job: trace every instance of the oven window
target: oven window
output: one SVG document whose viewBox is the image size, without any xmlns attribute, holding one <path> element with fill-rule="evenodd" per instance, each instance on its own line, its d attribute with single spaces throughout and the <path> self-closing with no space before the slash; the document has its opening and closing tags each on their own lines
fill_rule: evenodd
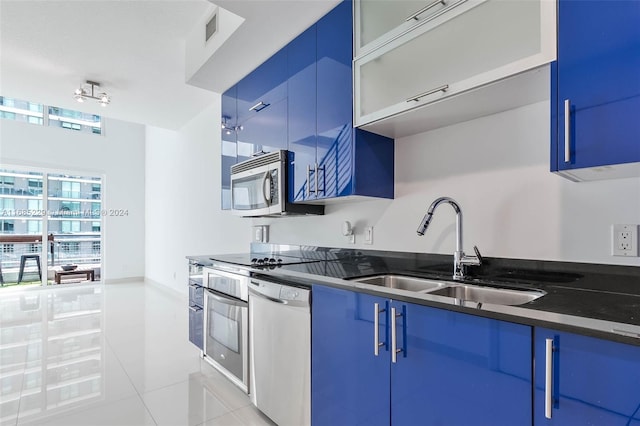
<svg viewBox="0 0 640 426">
<path fill-rule="evenodd" d="M 214 310 L 212 313 L 212 318 L 210 322 L 209 333 L 213 338 L 214 340 L 228 348 L 230 350 L 237 353 L 239 352 L 239 325 L 236 320 Z M 233 311 L 235 309 L 229 308 Z"/>
</svg>

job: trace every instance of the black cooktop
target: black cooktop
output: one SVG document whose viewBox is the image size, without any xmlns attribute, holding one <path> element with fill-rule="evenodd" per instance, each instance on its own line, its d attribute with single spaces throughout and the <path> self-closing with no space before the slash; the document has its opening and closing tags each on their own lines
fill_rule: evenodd
<svg viewBox="0 0 640 426">
<path fill-rule="evenodd" d="M 316 259 L 307 257 L 297 256 L 293 254 L 272 252 L 270 253 L 247 253 L 220 255 L 209 258 L 211 260 L 229 263 L 238 265 L 254 267 L 276 267 L 284 265 L 288 265 L 305 263 L 318 262 L 325 259 Z"/>
</svg>

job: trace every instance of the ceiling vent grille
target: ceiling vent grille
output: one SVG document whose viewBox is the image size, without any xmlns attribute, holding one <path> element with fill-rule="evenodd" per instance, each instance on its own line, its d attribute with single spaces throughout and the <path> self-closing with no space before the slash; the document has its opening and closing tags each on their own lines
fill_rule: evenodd
<svg viewBox="0 0 640 426">
<path fill-rule="evenodd" d="M 207 42 L 217 31 L 217 14 L 218 13 L 214 14 L 212 18 L 207 22 L 205 30 L 205 42 Z"/>
</svg>

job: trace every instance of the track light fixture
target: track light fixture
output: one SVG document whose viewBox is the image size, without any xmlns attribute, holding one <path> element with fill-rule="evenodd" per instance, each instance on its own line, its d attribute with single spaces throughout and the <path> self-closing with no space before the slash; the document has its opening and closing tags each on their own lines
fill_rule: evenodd
<svg viewBox="0 0 640 426">
<path fill-rule="evenodd" d="M 243 130 L 243 126 L 230 126 L 227 121 L 231 118 L 227 116 L 223 116 L 222 119 L 221 129 L 224 130 L 227 135 L 229 135 L 233 132 L 237 132 Z"/>
<path fill-rule="evenodd" d="M 110 103 L 111 99 L 107 93 L 103 92 L 98 93 L 100 89 L 100 83 L 92 81 L 86 81 L 86 83 L 77 88 L 74 93 L 74 97 L 77 101 L 82 103 L 87 99 L 93 99 L 98 101 L 102 107 L 106 107 Z"/>
</svg>

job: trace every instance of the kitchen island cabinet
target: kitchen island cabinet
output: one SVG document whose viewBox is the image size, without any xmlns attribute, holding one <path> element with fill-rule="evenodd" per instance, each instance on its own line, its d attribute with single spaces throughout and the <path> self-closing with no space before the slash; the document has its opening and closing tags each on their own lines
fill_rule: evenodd
<svg viewBox="0 0 640 426">
<path fill-rule="evenodd" d="M 640 347 L 564 332 L 542 328 L 535 328 L 535 374 L 534 425 L 604 425 L 609 426 L 640 425 Z M 551 387 L 547 388 L 545 381 L 547 371 L 551 373 Z M 547 355 L 547 345 L 551 345 L 551 353 Z M 550 404 L 546 401 L 545 396 L 550 397 Z"/>
<path fill-rule="evenodd" d="M 314 286 L 312 308 L 312 425 L 404 425 L 427 424 L 466 425 L 473 424 L 512 425 L 531 423 L 532 376 L 531 327 L 388 299 L 345 290 Z M 398 352 L 394 363 L 391 313 L 393 309 L 397 312 L 395 327 Z M 377 317 L 379 339 L 378 356 L 374 354 L 374 334 Z"/>
<path fill-rule="evenodd" d="M 640 1 L 588 1 L 558 0 L 558 59 L 552 68 L 551 79 L 551 170 L 574 181 L 640 176 L 640 122 L 637 117 L 640 106 Z"/>
</svg>

